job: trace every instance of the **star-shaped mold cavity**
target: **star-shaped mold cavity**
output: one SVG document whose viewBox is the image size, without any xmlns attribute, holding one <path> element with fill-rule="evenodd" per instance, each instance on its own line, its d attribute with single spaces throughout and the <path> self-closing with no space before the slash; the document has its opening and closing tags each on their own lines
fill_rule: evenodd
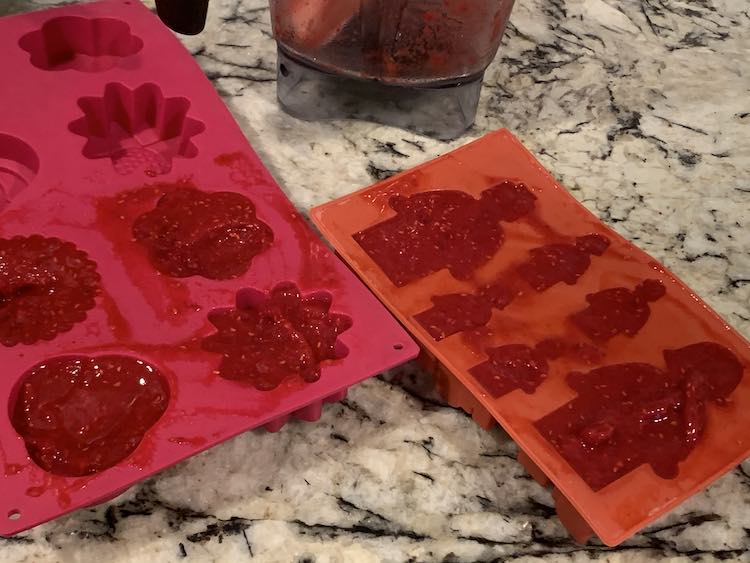
<svg viewBox="0 0 750 563">
<path fill-rule="evenodd" d="M 352 326 L 351 318 L 343 314 L 331 312 L 332 296 L 326 292 L 318 292 L 303 296 L 295 283 L 285 282 L 274 287 L 268 294 L 252 289 L 243 290 L 238 293 L 235 308 L 216 310 L 209 314 L 209 320 L 216 329 L 215 333 L 203 339 L 202 346 L 205 350 L 223 355 L 218 371 L 222 378 L 248 383 L 262 391 L 273 390 L 289 377 L 299 377 L 309 383 L 317 381 L 321 375 L 321 366 L 324 362 L 344 358 L 349 352 L 338 337 Z"/>
<path fill-rule="evenodd" d="M 151 83 L 144 84 L 133 90 L 120 83 L 106 84 L 103 97 L 81 97 L 77 103 L 85 115 L 70 124 L 69 130 L 87 139 L 82 151 L 85 157 L 91 159 L 109 158 L 117 172 L 124 175 L 140 170 L 150 177 L 168 173 L 175 158 L 194 158 L 199 152 L 192 139 L 205 130 L 205 124 L 188 116 L 191 102 L 185 97 L 165 97 L 158 85 Z"/>
</svg>

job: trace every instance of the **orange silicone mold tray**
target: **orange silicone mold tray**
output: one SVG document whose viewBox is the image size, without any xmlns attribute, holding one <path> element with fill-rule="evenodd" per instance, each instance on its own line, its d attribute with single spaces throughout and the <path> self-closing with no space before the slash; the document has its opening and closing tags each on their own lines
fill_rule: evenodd
<svg viewBox="0 0 750 563">
<path fill-rule="evenodd" d="M 745 376 L 750 359 L 749 344 L 658 262 L 612 231 L 573 199 L 509 132 L 501 130 L 420 167 L 313 210 L 313 220 L 354 269 L 422 344 L 422 361 L 434 373 L 439 388 L 453 405 L 464 407 L 485 428 L 498 421 L 521 446 L 520 460 L 539 482 L 553 485 L 559 517 L 577 539 L 585 541 L 594 533 L 609 545 L 616 545 L 741 462 L 750 452 L 750 378 Z"/>
</svg>

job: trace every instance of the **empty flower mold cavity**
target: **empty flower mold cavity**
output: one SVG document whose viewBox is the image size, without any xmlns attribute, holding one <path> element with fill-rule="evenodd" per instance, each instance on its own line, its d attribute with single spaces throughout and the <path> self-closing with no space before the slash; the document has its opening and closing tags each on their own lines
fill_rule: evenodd
<svg viewBox="0 0 750 563">
<path fill-rule="evenodd" d="M 66 476 L 79 476 L 90 475 L 112 467 L 134 452 L 147 432 L 166 410 L 170 396 L 168 383 L 156 368 L 137 358 L 115 355 L 97 357 L 75 356 L 58 357 L 39 363 L 25 373 L 11 409 L 12 424 L 23 438 L 30 456 L 36 464 L 50 473 Z"/>
<path fill-rule="evenodd" d="M 0 212 L 6 207 L 10 201 L 32 182 L 39 170 L 39 159 L 35 151 L 25 142 L 15 137 L 0 133 Z"/>
<path fill-rule="evenodd" d="M 326 361 L 339 359 L 348 355 L 348 349 L 338 340 L 338 336 L 352 327 L 352 319 L 346 315 L 331 312 L 332 294 L 320 291 L 303 297 L 295 283 L 287 282 L 276 285 L 268 294 L 250 289 L 239 292 L 235 308 L 212 311 L 208 318 L 217 331 L 203 340 L 203 349 L 223 355 L 218 371 L 222 378 L 250 383 L 259 390 L 267 391 L 276 388 L 288 377 L 298 377 L 311 384 L 321 377 L 321 364 Z"/>
<path fill-rule="evenodd" d="M 118 65 L 125 59 L 138 53 L 143 48 L 143 41 L 132 34 L 129 26 L 123 21 L 107 18 L 90 19 L 81 17 L 68 16 L 55 18 L 48 21 L 38 30 L 27 34 L 21 38 L 19 46 L 30 54 L 31 63 L 37 68 L 53 71 L 71 69 L 87 72 L 96 72 L 110 69 Z"/>
<path fill-rule="evenodd" d="M 182 97 L 165 97 L 157 85 L 149 83 L 132 90 L 122 84 L 111 83 L 106 86 L 103 97 L 84 97 L 79 100 L 78 105 L 83 110 L 84 116 L 70 124 L 70 131 L 87 139 L 82 154 L 89 159 L 109 158 L 117 172 L 124 175 L 140 171 L 151 177 L 170 172 L 175 157 L 194 158 L 199 152 L 191 138 L 205 130 L 204 124 L 187 116 L 191 101 Z"/>
</svg>

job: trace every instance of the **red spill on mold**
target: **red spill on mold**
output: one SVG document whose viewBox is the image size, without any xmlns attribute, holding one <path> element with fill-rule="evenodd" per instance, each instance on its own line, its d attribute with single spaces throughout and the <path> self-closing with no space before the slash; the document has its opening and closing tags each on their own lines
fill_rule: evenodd
<svg viewBox="0 0 750 563">
<path fill-rule="evenodd" d="M 395 285 L 401 287 L 447 267 L 456 279 L 468 279 L 476 269 L 489 261 L 503 244 L 504 236 L 500 221 L 515 221 L 533 209 L 536 197 L 523 185 L 505 181 L 482 192 L 479 200 L 464 192 L 452 190 L 430 191 L 408 196 L 395 196 L 390 199 L 390 206 L 398 214 L 390 219 L 353 235 L 354 239 L 377 264 Z"/>
<path fill-rule="evenodd" d="M 54 358 L 36 365 L 24 375 L 12 412 L 12 424 L 24 440 L 30 456 L 37 465 L 51 473 L 64 476 L 81 476 L 90 475 L 112 467 L 134 452 L 145 434 L 166 410 L 169 399 L 169 389 L 166 380 L 155 368 L 141 360 L 124 356 L 109 355 L 96 357 L 75 356 Z"/>
<path fill-rule="evenodd" d="M 665 350 L 666 371 L 646 363 L 631 363 L 606 366 L 586 373 L 574 372 L 568 375 L 567 382 L 579 394 L 577 398 L 538 421 L 534 424 L 593 490 L 598 491 L 639 466 L 648 463 L 659 477 L 670 480 L 678 475 L 678 463 L 686 459 L 702 436 L 707 424 L 707 402 L 723 404 L 742 379 L 743 368 L 736 356 L 728 349 L 715 343 L 703 342 L 675 350 Z"/>
<path fill-rule="evenodd" d="M 322 362 L 342 358 L 347 354 L 343 345 L 337 343 L 338 336 L 350 328 L 352 323 L 348 316 L 330 312 L 331 296 L 326 293 L 318 293 L 303 297 L 294 283 L 284 283 L 276 286 L 267 296 L 258 292 L 240 292 L 237 308 L 213 311 L 208 318 L 218 331 L 203 340 L 203 349 L 223 355 L 219 369 L 220 376 L 226 379 L 248 382 L 260 390 L 274 390 L 286 377 L 297 376 L 309 383 L 320 379 Z"/>
<path fill-rule="evenodd" d="M 18 236 L 10 239 L 0 239 L 0 343 L 6 346 L 13 346 L 20 343 L 31 344 L 41 340 L 51 340 L 57 335 L 67 331 L 86 318 L 87 312 L 95 306 L 95 298 L 99 291 L 100 280 L 96 264 L 72 244 L 55 238 L 47 238 L 34 235 L 29 237 Z"/>
<path fill-rule="evenodd" d="M 148 248 L 150 258 L 155 268 L 166 275 L 179 278 L 197 275 L 216 280 L 235 278 L 247 272 L 254 257 L 269 248 L 273 240 L 271 228 L 256 217 L 255 207 L 249 199 L 235 192 L 204 192 L 192 187 L 184 187 L 164 195 L 158 202 L 155 209 L 138 217 L 133 226 L 133 233 L 136 240 Z"/>
</svg>

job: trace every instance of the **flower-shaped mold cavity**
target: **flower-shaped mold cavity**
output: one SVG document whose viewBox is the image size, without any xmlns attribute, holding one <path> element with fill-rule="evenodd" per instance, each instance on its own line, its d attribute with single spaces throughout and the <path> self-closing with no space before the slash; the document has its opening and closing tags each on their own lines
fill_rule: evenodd
<svg viewBox="0 0 750 563">
<path fill-rule="evenodd" d="M 40 163 L 36 152 L 26 143 L 16 137 L 0 133 L 0 211 L 6 207 L 13 199 L 17 195 L 32 182 L 39 170 Z"/>
<path fill-rule="evenodd" d="M 71 476 L 90 475 L 112 467 L 133 453 L 149 429 L 156 423 L 168 406 L 170 394 L 168 382 L 157 369 L 141 359 L 116 354 L 96 357 L 76 356 L 56 357 L 38 364 L 25 373 L 11 407 L 11 417 L 14 428 L 24 439 L 28 453 L 35 463 L 45 470 L 56 475 Z"/>
<path fill-rule="evenodd" d="M 143 48 L 143 41 L 132 34 L 129 26 L 123 21 L 107 18 L 98 18 L 92 19 L 72 16 L 50 19 L 40 29 L 23 36 L 19 43 L 20 47 L 29 53 L 31 62 L 35 67 L 45 70 L 60 70 L 73 69 L 86 72 L 99 72 L 115 67 L 127 58 L 138 53 Z"/>
<path fill-rule="evenodd" d="M 191 138 L 205 130 L 204 124 L 187 116 L 191 101 L 182 97 L 165 97 L 157 85 L 149 83 L 132 90 L 122 84 L 111 83 L 106 86 L 103 97 L 83 97 L 77 103 L 84 113 L 83 117 L 71 123 L 69 127 L 72 132 L 88 139 L 82 151 L 84 156 L 91 159 L 109 158 L 117 172 L 124 175 L 141 169 L 148 177 L 168 173 L 175 157 L 194 158 L 199 152 Z"/>
<path fill-rule="evenodd" d="M 0 343 L 8 347 L 21 343 L 32 344 L 40 340 L 50 340 L 60 333 L 70 330 L 75 324 L 84 320 L 88 311 L 95 306 L 95 300 L 100 288 L 100 279 L 96 263 L 90 260 L 86 254 L 69 242 L 34 235 L 29 237 L 16 236 L 10 239 L 0 239 Z"/>
<path fill-rule="evenodd" d="M 268 294 L 251 289 L 239 291 L 235 308 L 212 311 L 208 318 L 218 331 L 204 339 L 202 345 L 205 350 L 224 355 L 218 370 L 222 378 L 250 383 L 260 390 L 272 390 L 288 377 L 300 377 L 308 383 L 317 381 L 321 374 L 321 362 L 343 358 L 349 351 L 337 338 L 352 326 L 352 319 L 346 315 L 330 312 L 332 297 L 328 292 L 318 292 L 303 297 L 295 283 L 285 282 L 274 287 Z"/>
<path fill-rule="evenodd" d="M 165 275 L 181 278 L 198 275 L 211 279 L 231 279 L 246 273 L 254 257 L 269 248 L 273 240 L 273 233 L 269 226 L 257 218 L 254 204 L 246 197 L 235 192 L 206 192 L 190 187 L 184 187 L 164 195 L 159 201 L 155 209 L 137 217 L 133 227 L 134 238 L 148 248 L 151 261 L 155 268 Z"/>
</svg>

